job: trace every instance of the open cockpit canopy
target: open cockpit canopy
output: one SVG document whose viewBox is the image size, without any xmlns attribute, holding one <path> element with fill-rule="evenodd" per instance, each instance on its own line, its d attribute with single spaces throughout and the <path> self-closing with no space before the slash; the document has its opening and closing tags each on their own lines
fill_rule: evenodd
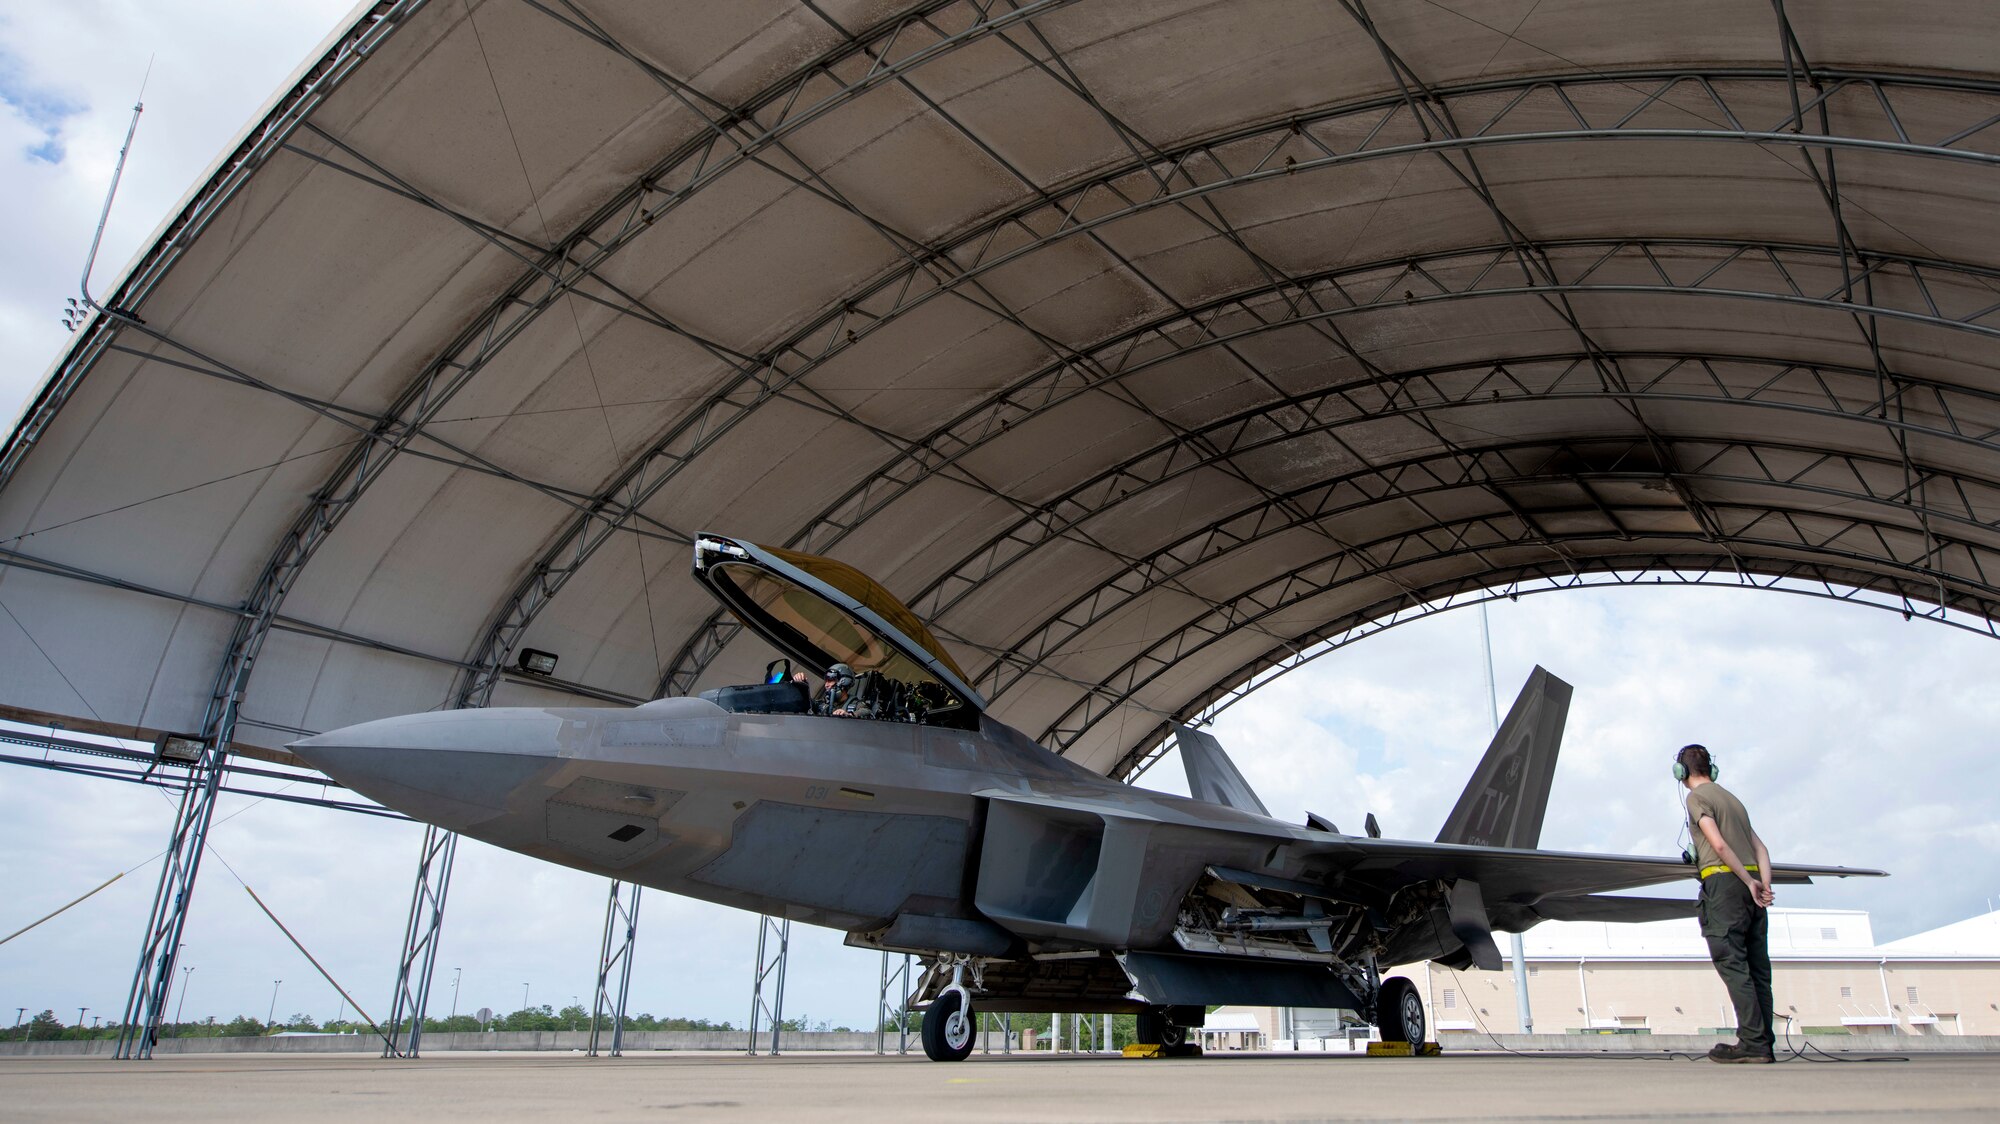
<svg viewBox="0 0 2000 1124">
<path fill-rule="evenodd" d="M 822 676 L 834 663 L 846 664 L 857 676 L 876 671 L 883 678 L 905 684 L 923 697 L 931 714 L 983 712 L 986 700 L 965 683 L 965 674 L 918 617 L 877 582 L 852 566 L 821 556 L 763 546 L 706 533 L 696 537 L 693 574 L 743 624 L 795 660 Z"/>
</svg>

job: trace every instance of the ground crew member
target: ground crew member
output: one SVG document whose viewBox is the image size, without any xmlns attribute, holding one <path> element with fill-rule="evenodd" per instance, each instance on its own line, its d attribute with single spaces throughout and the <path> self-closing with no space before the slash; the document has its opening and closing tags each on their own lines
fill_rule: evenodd
<svg viewBox="0 0 2000 1124">
<path fill-rule="evenodd" d="M 1708 1053 L 1711 1060 L 1727 1063 L 1768 1063 L 1774 1060 L 1772 973 L 1768 952 L 1768 908 L 1774 900 L 1770 879 L 1771 863 L 1765 844 L 1752 827 L 1748 813 L 1739 799 L 1714 781 L 1715 767 L 1706 747 L 1691 743 L 1677 752 L 1673 773 L 1687 790 L 1686 809 L 1701 886 L 1697 915 L 1714 965 L 1731 998 L 1736 1014 L 1738 1043 L 1719 1043 Z"/>
</svg>

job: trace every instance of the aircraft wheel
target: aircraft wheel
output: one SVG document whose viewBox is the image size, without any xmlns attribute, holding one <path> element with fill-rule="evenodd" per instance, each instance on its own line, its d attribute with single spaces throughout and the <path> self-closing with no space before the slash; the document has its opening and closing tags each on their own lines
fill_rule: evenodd
<svg viewBox="0 0 2000 1124">
<path fill-rule="evenodd" d="M 1383 1042 L 1407 1042 L 1415 1046 L 1425 1042 L 1427 1031 L 1426 1017 L 1420 995 L 1412 981 L 1404 977 L 1393 977 L 1383 982 L 1377 1001 L 1377 1022 Z"/>
<path fill-rule="evenodd" d="M 1161 1045 L 1163 1057 L 1193 1057 L 1202 1055 L 1200 1045 L 1188 1042 L 1188 1028 L 1171 1022 L 1163 1012 L 1142 1012 L 1136 1016 L 1136 1042 Z"/>
<path fill-rule="evenodd" d="M 927 1057 L 934 1061 L 961 1061 L 971 1054 L 974 1042 L 974 1018 L 971 1012 L 962 1009 L 963 995 L 956 991 L 946 991 L 926 1009 L 921 1026 L 921 1039 Z"/>
</svg>

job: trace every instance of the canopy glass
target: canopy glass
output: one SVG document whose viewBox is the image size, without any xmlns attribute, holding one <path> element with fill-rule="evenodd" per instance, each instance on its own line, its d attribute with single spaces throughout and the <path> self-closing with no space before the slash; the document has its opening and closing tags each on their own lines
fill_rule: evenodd
<svg viewBox="0 0 2000 1124">
<path fill-rule="evenodd" d="M 853 567 L 829 558 L 702 534 L 696 542 L 695 574 L 742 622 L 791 657 L 822 674 L 834 663 L 844 663 L 858 675 L 872 671 L 912 687 L 923 696 L 931 713 L 984 708 L 984 700 L 965 683 L 966 675 L 918 617 L 873 579 Z"/>
</svg>

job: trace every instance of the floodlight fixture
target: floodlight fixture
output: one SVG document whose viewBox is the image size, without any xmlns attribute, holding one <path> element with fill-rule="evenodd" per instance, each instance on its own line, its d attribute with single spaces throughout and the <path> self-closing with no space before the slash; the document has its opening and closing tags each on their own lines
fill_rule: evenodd
<svg viewBox="0 0 2000 1124">
<path fill-rule="evenodd" d="M 154 745 L 154 756 L 156 764 L 162 762 L 187 765 L 193 765 L 200 762 L 207 747 L 206 742 L 197 735 L 166 733 L 157 738 Z"/>
<path fill-rule="evenodd" d="M 559 657 L 553 653 L 525 647 L 520 652 L 517 665 L 519 670 L 525 673 L 543 676 L 553 676 Z"/>
</svg>

